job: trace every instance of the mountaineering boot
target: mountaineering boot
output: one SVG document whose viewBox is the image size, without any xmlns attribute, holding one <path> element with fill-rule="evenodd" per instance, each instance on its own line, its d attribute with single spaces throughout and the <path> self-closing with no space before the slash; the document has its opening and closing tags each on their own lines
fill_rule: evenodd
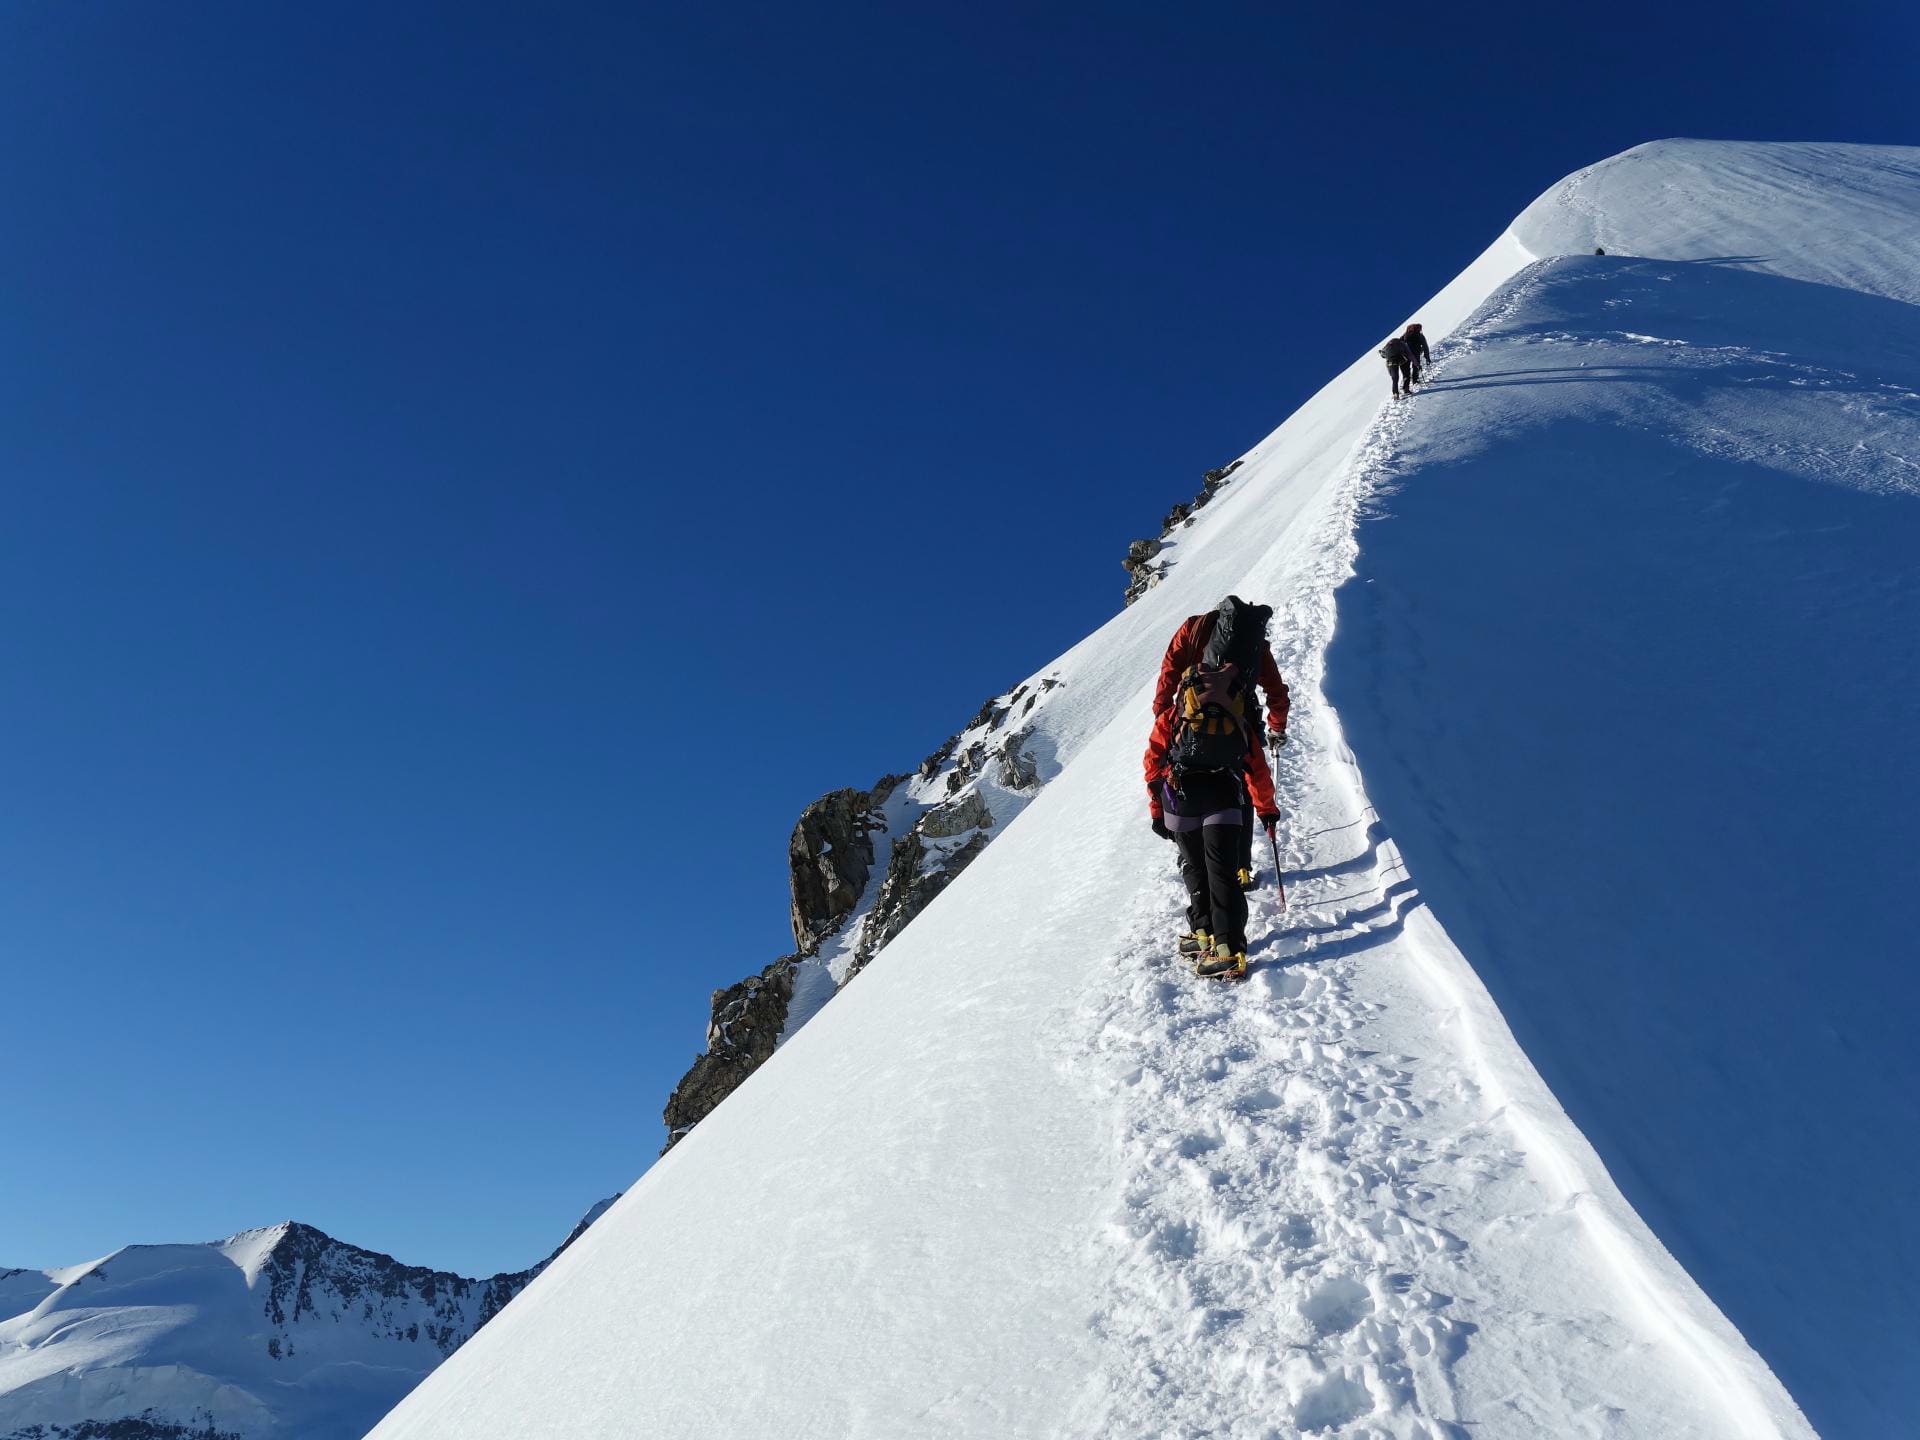
<svg viewBox="0 0 1920 1440">
<path fill-rule="evenodd" d="M 1220 943 L 1196 963 L 1196 974 L 1211 978 L 1240 978 L 1246 974 L 1246 957 L 1244 952 L 1235 952 Z"/>
<path fill-rule="evenodd" d="M 1181 936 L 1177 943 L 1177 953 L 1183 956 L 1198 957 L 1211 951 L 1211 937 L 1204 930 L 1196 930 Z"/>
</svg>

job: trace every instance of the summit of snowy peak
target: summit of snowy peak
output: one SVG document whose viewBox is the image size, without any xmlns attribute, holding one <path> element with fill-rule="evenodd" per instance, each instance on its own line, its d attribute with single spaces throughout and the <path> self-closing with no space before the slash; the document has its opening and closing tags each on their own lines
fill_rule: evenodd
<svg viewBox="0 0 1920 1440">
<path fill-rule="evenodd" d="M 1665 139 L 1641 144 L 1575 172 L 1545 191 L 1515 221 L 1509 233 L 1536 258 L 1594 252 L 1744 268 L 1857 290 L 1910 302 L 1920 301 L 1920 267 L 1913 263 L 1920 198 L 1920 148 L 1852 144 Z"/>
<path fill-rule="evenodd" d="M 244 1230 L 216 1243 L 215 1247 L 242 1270 L 251 1284 L 273 1251 L 292 1230 L 309 1228 L 289 1219 L 274 1225 Z"/>
</svg>

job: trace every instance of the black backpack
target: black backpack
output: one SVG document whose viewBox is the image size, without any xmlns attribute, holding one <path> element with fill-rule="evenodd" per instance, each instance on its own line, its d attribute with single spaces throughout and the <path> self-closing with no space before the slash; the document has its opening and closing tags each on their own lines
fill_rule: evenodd
<svg viewBox="0 0 1920 1440">
<path fill-rule="evenodd" d="M 1272 616 L 1271 607 L 1252 605 L 1231 594 L 1217 608 L 1203 648 L 1202 661 L 1212 666 L 1234 665 L 1249 686 L 1256 677 L 1265 644 L 1267 628 Z"/>
<path fill-rule="evenodd" d="M 1381 358 L 1391 364 L 1408 364 L 1412 357 L 1411 349 L 1403 338 L 1397 336 L 1387 342 L 1378 353 Z"/>
</svg>

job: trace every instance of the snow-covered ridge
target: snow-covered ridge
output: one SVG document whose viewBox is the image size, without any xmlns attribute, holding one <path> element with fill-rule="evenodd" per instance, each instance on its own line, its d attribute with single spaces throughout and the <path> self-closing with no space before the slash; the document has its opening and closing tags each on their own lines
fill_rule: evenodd
<svg viewBox="0 0 1920 1440">
<path fill-rule="evenodd" d="M 1377 812 L 1346 729 L 1319 689 L 1337 619 L 1348 627 L 1357 525 L 1424 491 L 1425 415 L 1449 415 L 1446 383 L 1497 384 L 1481 363 L 1521 287 L 1601 245 L 1703 273 L 1778 275 L 1859 296 L 1909 298 L 1892 247 L 1920 218 L 1913 150 L 1675 142 L 1639 147 L 1553 188 L 1417 316 L 1440 344 L 1436 387 L 1392 414 L 1372 347 L 1257 447 L 1133 606 L 1047 667 L 1049 780 L 878 958 L 650 1171 L 598 1228 L 379 1426 L 378 1440 L 777 1434 L 798 1437 L 1280 1437 L 1807 1437 L 1813 1430 L 1766 1363 L 1632 1207 L 1539 1073 L 1555 1056 L 1525 1054 L 1476 972 L 1491 933 L 1434 911 L 1395 827 L 1422 843 L 1460 815 L 1405 797 Z M 1169 958 L 1180 894 L 1165 847 L 1147 832 L 1137 770 L 1159 654 L 1176 623 L 1230 592 L 1270 601 L 1297 709 L 1280 781 L 1290 905 L 1260 897 L 1254 975 L 1239 989 L 1200 986 Z M 1477 391 L 1479 431 L 1513 446 L 1535 504 L 1580 500 L 1529 399 L 1628 396 L 1621 381 L 1577 373 Z M 1678 336 L 1665 321 L 1619 315 L 1621 293 L 1567 285 L 1553 326 L 1530 299 L 1511 312 L 1517 346 L 1614 324 L 1625 347 Z M 1523 852 L 1503 871 L 1459 853 L 1470 883 L 1500 897 L 1560 882 L 1555 840 L 1520 829 Z M 1436 633 L 1470 641 L 1474 630 L 1447 624 L 1446 592 L 1429 602 L 1439 630 L 1409 623 L 1373 652 L 1387 668 L 1425 674 Z M 1782 359 L 1878 384 L 1868 355 L 1846 365 L 1787 314 L 1762 345 Z M 1894 415 L 1841 458 L 1855 478 L 1899 467 Z M 1473 707 L 1435 666 L 1446 703 L 1397 714 L 1426 744 Z M 1521 614 L 1565 600 L 1580 574 L 1547 555 Z M 1676 411 L 1618 413 L 1657 451 Z M 1678 804 L 1686 778 L 1662 770 L 1639 778 Z M 1611 557 L 1629 577 L 1648 559 L 1629 547 Z M 1678 1216 L 1696 1230 L 1719 1222 L 1710 1207 Z M 1527 792 L 1553 813 L 1551 774 Z"/>
<path fill-rule="evenodd" d="M 333 1239 L 311 1226 L 288 1221 L 205 1244 L 128 1246 L 95 1262 L 61 1269 L 0 1271 L 0 1437 L 56 1440 L 107 1425 L 114 1440 L 244 1440 L 293 1433 L 305 1440 L 351 1440 L 504 1307 L 553 1257 L 522 1271 L 475 1279 L 417 1267 Z M 610 1202 L 596 1206 L 559 1248 L 563 1251 Z"/>
</svg>

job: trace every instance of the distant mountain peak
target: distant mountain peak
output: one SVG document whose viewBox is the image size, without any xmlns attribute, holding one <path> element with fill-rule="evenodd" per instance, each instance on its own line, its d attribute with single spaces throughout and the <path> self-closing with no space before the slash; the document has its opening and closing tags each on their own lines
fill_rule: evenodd
<svg viewBox="0 0 1920 1440">
<path fill-rule="evenodd" d="M 249 1440 L 258 1435 L 294 1433 L 308 1440 L 358 1437 L 415 1384 L 488 1322 L 612 1204 L 610 1199 L 593 1207 L 551 1255 L 526 1269 L 477 1278 L 421 1267 L 340 1240 L 315 1226 L 291 1219 L 198 1244 L 129 1245 L 87 1264 L 51 1270 L 0 1269 L 0 1440 Z"/>
</svg>

